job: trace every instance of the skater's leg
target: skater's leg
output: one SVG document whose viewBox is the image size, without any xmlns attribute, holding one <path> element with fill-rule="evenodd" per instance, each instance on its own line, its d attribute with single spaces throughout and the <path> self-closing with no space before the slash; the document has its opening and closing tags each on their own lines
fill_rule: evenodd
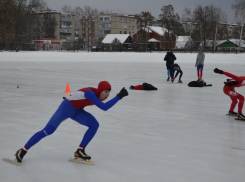
<svg viewBox="0 0 245 182">
<path fill-rule="evenodd" d="M 24 147 L 24 149 L 28 150 L 29 149 L 37 143 L 42 139 L 47 136 L 52 134 L 56 129 L 54 126 L 50 125 L 47 124 L 45 128 L 42 130 L 34 134 L 29 140 Z"/>
<path fill-rule="evenodd" d="M 171 75 L 170 74 L 170 68 L 169 70 L 168 68 L 167 73 L 168 79 Z"/>
<path fill-rule="evenodd" d="M 198 81 L 200 78 L 199 69 L 199 65 L 197 65 L 197 73 Z"/>
<path fill-rule="evenodd" d="M 83 110 L 81 112 L 70 118 L 72 119 L 79 123 L 88 127 L 88 129 L 85 134 L 80 144 L 80 147 L 85 148 L 88 144 L 93 138 L 97 131 L 99 127 L 99 123 L 98 122 L 95 118 L 94 116 L 87 112 Z"/>
<path fill-rule="evenodd" d="M 47 136 L 52 134 L 57 128 L 60 124 L 61 122 L 68 118 L 69 118 L 70 115 L 75 112 L 75 108 L 72 106 L 68 100 L 64 100 L 61 104 L 57 110 L 53 115 L 47 124 L 44 129 L 34 134 L 29 140 L 24 147 L 25 150 L 28 150 L 42 139 Z"/>
<path fill-rule="evenodd" d="M 200 79 L 202 79 L 203 73 L 203 69 L 204 65 L 200 66 L 200 73 L 199 76 L 200 74 Z"/>
<path fill-rule="evenodd" d="M 238 106 L 238 113 L 242 113 L 242 111 L 244 103 L 244 96 L 243 96 L 240 94 L 239 93 L 237 97 L 239 101 Z"/>
<path fill-rule="evenodd" d="M 237 98 L 231 97 L 230 97 L 232 101 L 230 108 L 230 110 L 228 111 L 233 112 L 236 105 L 238 103 Z"/>
</svg>

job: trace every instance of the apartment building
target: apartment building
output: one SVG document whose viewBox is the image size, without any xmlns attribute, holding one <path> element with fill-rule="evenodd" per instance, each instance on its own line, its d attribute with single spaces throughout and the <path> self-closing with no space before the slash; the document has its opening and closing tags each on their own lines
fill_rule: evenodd
<svg viewBox="0 0 245 182">
<path fill-rule="evenodd" d="M 96 15 L 95 18 L 95 42 L 97 42 L 100 38 L 101 40 L 108 34 L 132 34 L 137 31 L 137 21 L 134 15 L 129 15 L 113 13 L 111 14 L 104 14 Z"/>
<path fill-rule="evenodd" d="M 67 14 L 60 14 L 60 36 L 61 42 L 67 42 L 69 43 L 74 42 L 75 38 L 75 15 L 73 15 L 69 13 Z"/>
<path fill-rule="evenodd" d="M 47 38 L 56 39 L 60 39 L 62 43 L 63 42 L 73 42 L 75 39 L 75 15 L 69 14 L 62 14 L 58 12 L 55 10 L 48 10 L 40 12 L 39 12 L 34 15 L 35 16 L 35 20 L 33 24 L 31 33 L 32 37 L 32 40 L 41 40 Z"/>
</svg>

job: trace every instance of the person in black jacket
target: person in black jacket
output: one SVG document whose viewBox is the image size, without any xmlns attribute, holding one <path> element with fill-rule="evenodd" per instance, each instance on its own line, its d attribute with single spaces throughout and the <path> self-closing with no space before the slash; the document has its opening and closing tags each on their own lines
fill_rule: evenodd
<svg viewBox="0 0 245 182">
<path fill-rule="evenodd" d="M 170 79 L 170 71 L 171 67 L 174 63 L 174 60 L 176 60 L 176 58 L 171 49 L 170 48 L 164 58 L 164 61 L 166 61 L 167 73 L 168 77 L 167 81 L 171 80 Z"/>
<path fill-rule="evenodd" d="M 179 78 L 178 83 L 182 83 L 181 78 L 183 74 L 183 72 L 178 64 L 173 64 L 170 69 L 171 80 L 172 82 L 173 83 L 175 79 L 178 75 L 180 72 L 180 74 Z M 175 74 L 175 75 L 174 77 L 174 72 Z M 175 72 L 176 71 L 176 74 Z"/>
</svg>

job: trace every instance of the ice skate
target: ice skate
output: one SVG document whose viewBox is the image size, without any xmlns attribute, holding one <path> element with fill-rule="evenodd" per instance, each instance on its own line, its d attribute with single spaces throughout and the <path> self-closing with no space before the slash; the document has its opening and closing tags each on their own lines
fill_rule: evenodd
<svg viewBox="0 0 245 182">
<path fill-rule="evenodd" d="M 178 83 L 182 83 L 182 81 L 180 80 L 178 80 Z"/>
<path fill-rule="evenodd" d="M 91 158 L 92 157 L 86 154 L 84 149 L 82 149 L 78 148 L 76 152 L 74 153 L 74 157 L 76 157 L 72 159 L 71 157 L 69 160 L 69 161 L 74 162 L 89 164 L 94 164 L 94 162 L 90 161 Z"/>
<path fill-rule="evenodd" d="M 173 83 L 175 79 L 176 78 L 171 78 L 171 82 Z"/>
<path fill-rule="evenodd" d="M 21 149 L 17 151 L 15 155 L 16 157 L 17 162 L 21 163 L 23 158 L 24 158 L 25 154 L 26 156 L 27 151 L 21 148 Z"/>
<path fill-rule="evenodd" d="M 168 81 L 171 79 L 168 77 L 167 80 Z"/>
<path fill-rule="evenodd" d="M 74 154 L 75 159 L 76 158 L 80 158 L 84 160 L 90 160 L 91 158 L 91 156 L 90 156 L 85 153 L 85 149 L 80 149 L 79 147 L 75 153 Z"/>
<path fill-rule="evenodd" d="M 233 111 L 230 111 L 229 110 L 228 115 L 234 116 L 238 116 L 236 115 L 239 114 Z"/>
<path fill-rule="evenodd" d="M 237 115 L 238 119 L 245 120 L 245 117 L 242 113 L 238 113 Z"/>
</svg>

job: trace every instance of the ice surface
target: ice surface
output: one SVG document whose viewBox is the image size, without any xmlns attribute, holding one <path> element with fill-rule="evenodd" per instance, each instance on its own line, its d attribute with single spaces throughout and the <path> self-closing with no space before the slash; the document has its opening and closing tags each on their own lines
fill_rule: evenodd
<svg viewBox="0 0 245 182">
<path fill-rule="evenodd" d="M 68 159 L 73 156 L 87 128 L 69 119 L 63 122 L 53 135 L 46 137 L 29 150 L 23 161 L 22 166 L 15 166 L 4 161 L 0 161 L 0 179 L 4 182 L 31 182 L 54 181 L 63 182 L 72 181 L 95 182 L 224 182 L 245 182 L 245 122 L 237 121 L 232 117 L 226 115 L 229 109 L 231 101 L 223 92 L 223 83 L 227 77 L 213 72 L 214 67 L 239 75 L 245 75 L 245 54 L 206 54 L 203 79 L 213 87 L 197 88 L 191 88 L 186 85 L 191 81 L 197 80 L 195 64 L 196 58 L 196 53 L 176 53 L 177 61 L 183 71 L 183 84 L 167 82 L 167 73 L 165 63 L 163 59 L 165 53 L 132 53 L 42 52 L 0 52 L 0 144 L 1 148 L 0 158 L 8 157 L 14 160 L 14 153 L 25 144 L 32 135 L 44 127 L 61 102 L 67 82 L 72 92 L 87 86 L 96 87 L 99 81 L 106 80 L 112 84 L 112 90 L 109 99 L 113 98 L 122 88 L 147 82 L 157 87 L 159 91 L 139 91 L 129 90 L 129 96 L 122 99 L 112 108 L 106 112 L 102 111 L 95 106 L 86 107 L 85 110 L 92 113 L 100 123 L 100 127 L 96 135 L 85 151 L 91 156 L 96 165 L 89 165 L 69 162 Z M 245 87 L 235 89 L 245 96 Z"/>
</svg>

